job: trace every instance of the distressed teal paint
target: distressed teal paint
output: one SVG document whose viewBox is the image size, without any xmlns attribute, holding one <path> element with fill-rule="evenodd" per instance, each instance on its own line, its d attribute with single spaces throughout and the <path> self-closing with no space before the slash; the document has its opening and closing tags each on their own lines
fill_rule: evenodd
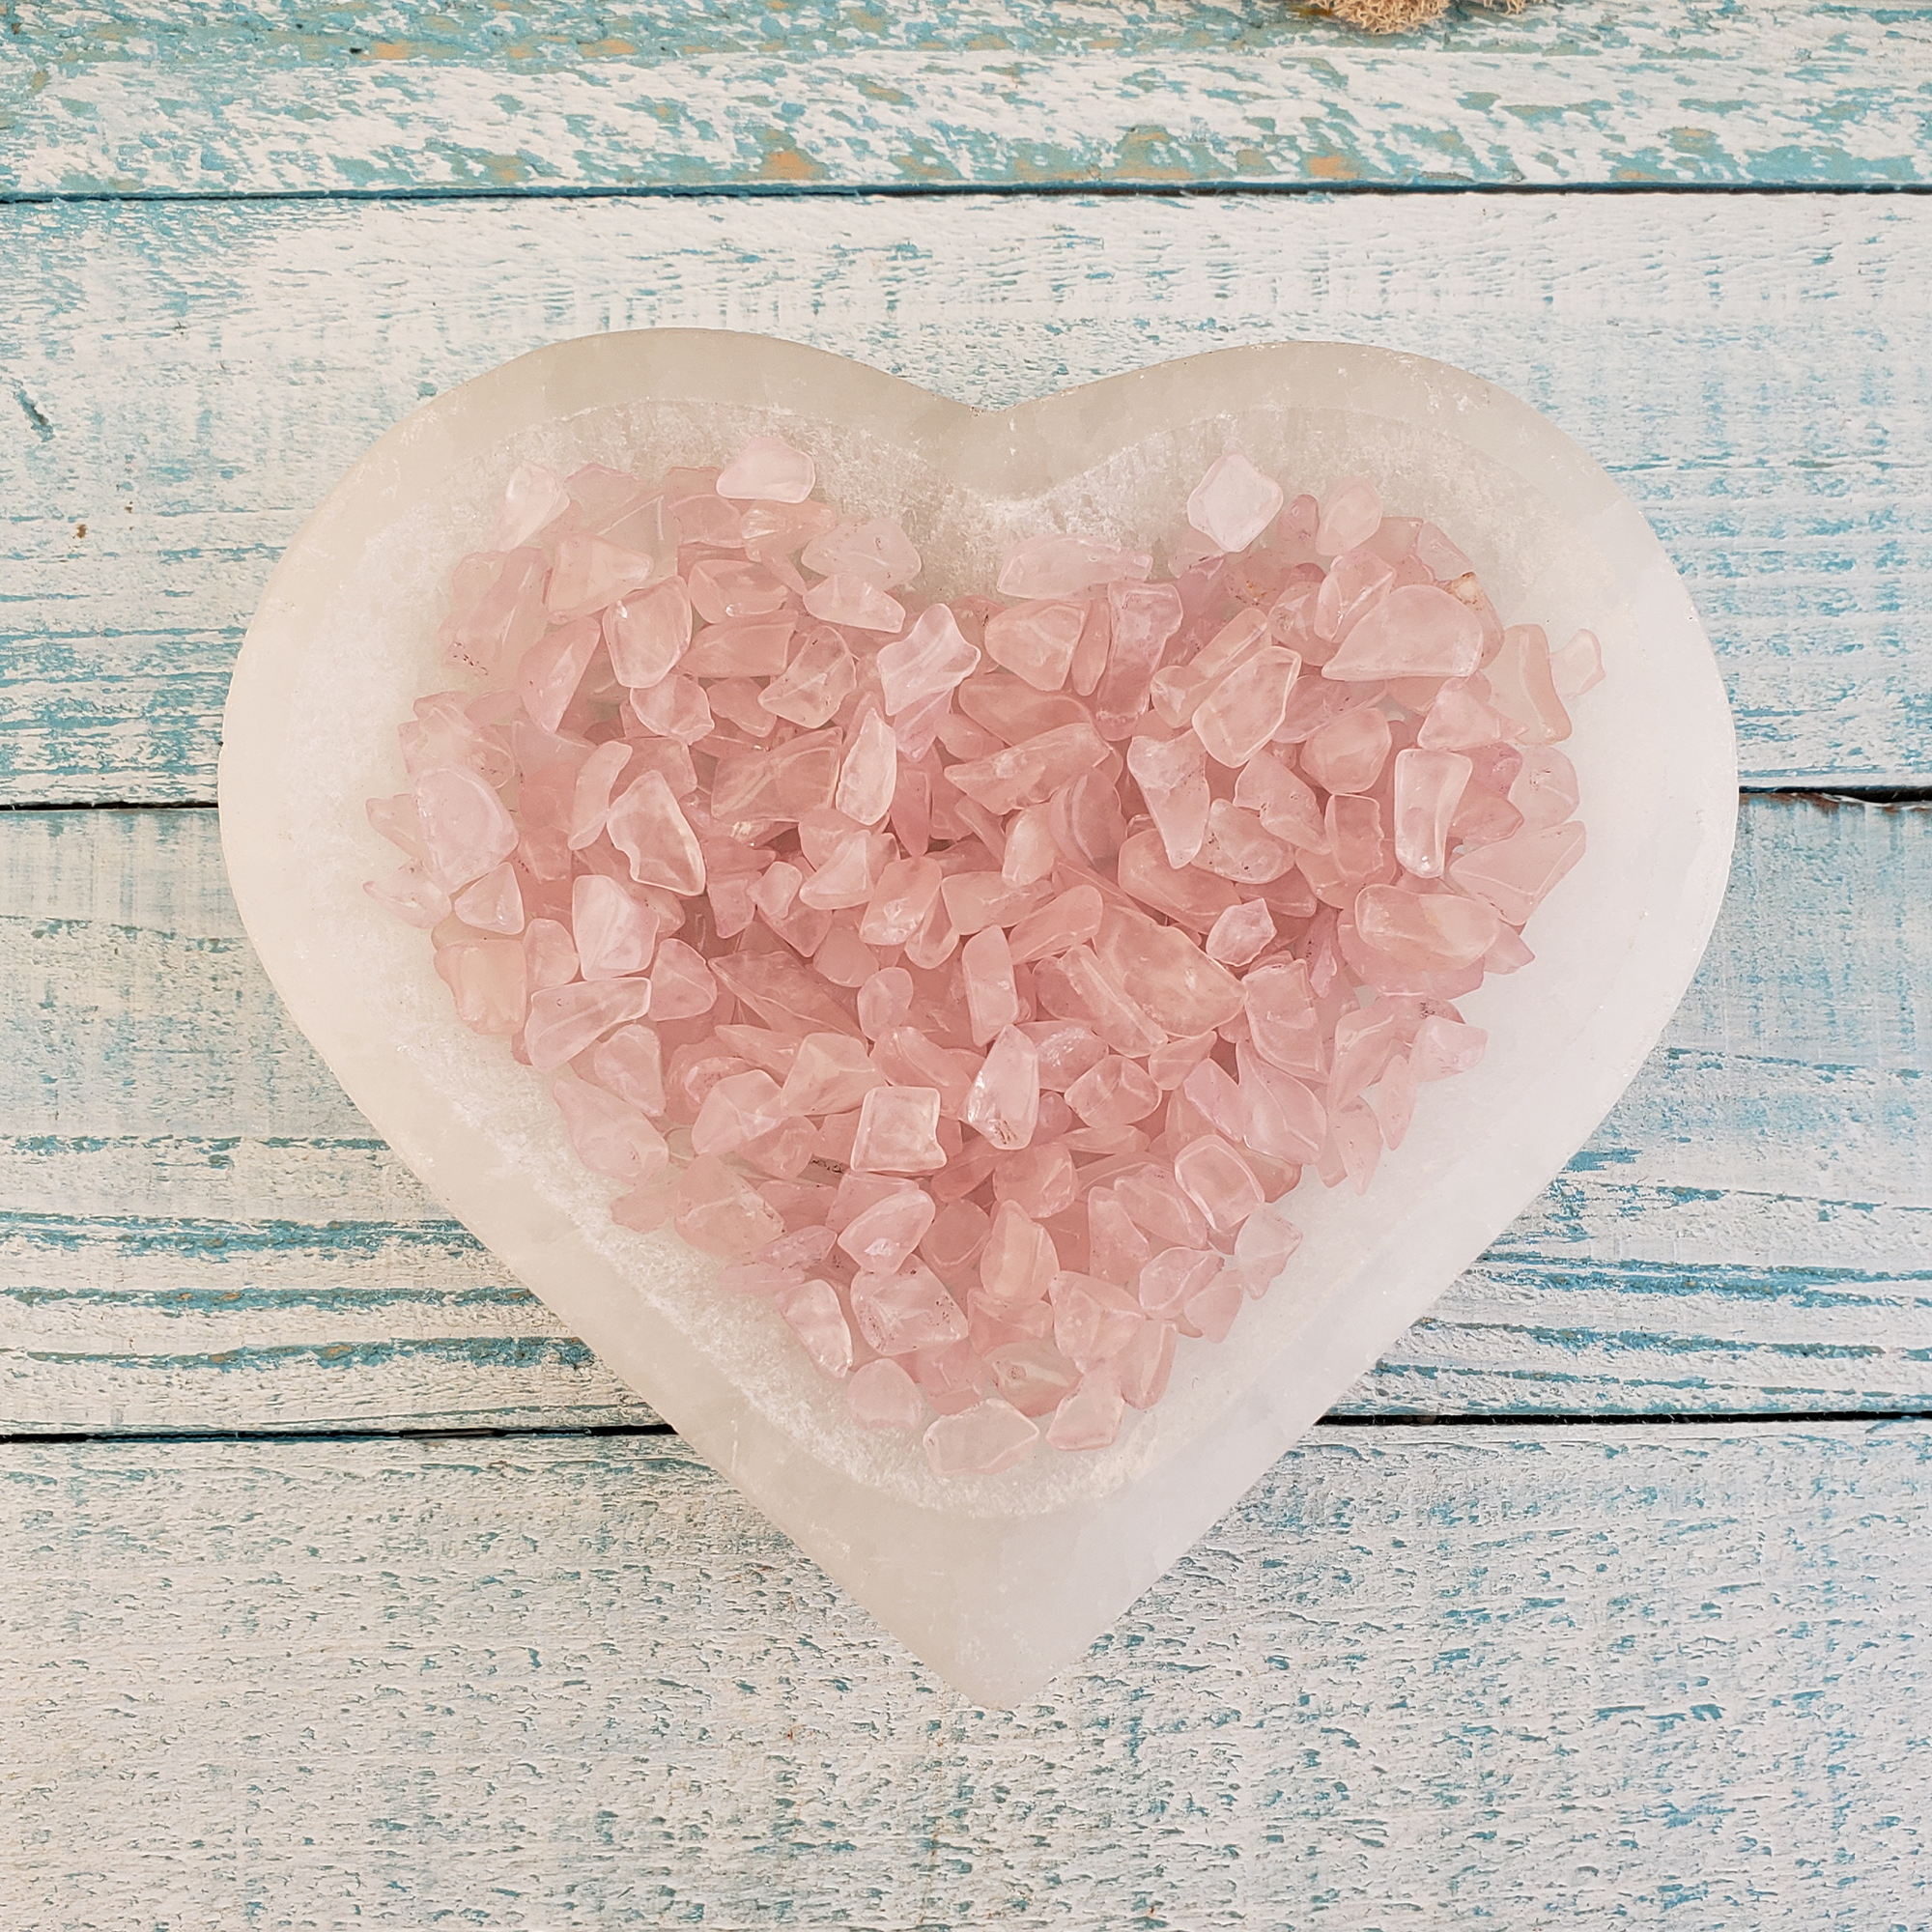
<svg viewBox="0 0 1932 1932">
<path fill-rule="evenodd" d="M 0 819 L 0 1023 L 30 1045 L 0 1065 L 0 1410 L 15 1428 L 152 1427 L 168 1404 L 225 1425 L 288 1427 L 351 1411 L 487 1423 L 502 1405 L 578 1422 L 641 1412 L 396 1165 L 287 1023 L 246 952 L 222 879 L 213 813 L 19 813 Z M 1932 1404 L 1932 1138 L 1921 1099 L 1932 1062 L 1932 809 L 1756 797 L 1743 810 L 1733 885 L 1712 952 L 1662 1045 L 1581 1154 L 1339 1409 L 1355 1415 L 1918 1410 Z"/>
<path fill-rule="evenodd" d="M 1913 11 L 1869 4 L 1821 8 L 1572 0 L 1511 20 L 1470 11 L 1418 34 L 1381 43 L 1293 7 L 1128 5 L 1097 14 L 1033 0 L 921 1 L 886 14 L 823 1 L 750 12 L 676 0 L 609 9 L 416 4 L 322 14 L 273 0 L 256 11 L 175 19 L 143 8 L 26 9 L 0 54 L 0 185 L 38 195 L 667 190 L 1214 185 L 1899 185 L 1918 182 L 1932 134 L 1932 37 Z"/>
<path fill-rule="evenodd" d="M 1435 355 L 1502 383 L 1547 412 L 1605 464 L 1652 520 L 1712 631 L 1738 719 L 1747 783 L 1914 783 L 1932 778 L 1932 365 L 1922 352 L 1924 290 L 1932 285 L 1932 202 L 1865 199 L 1362 197 L 1332 200 L 744 203 L 0 209 L 15 300 L 0 316 L 0 363 L 48 425 L 0 430 L 0 801 L 26 803 L 211 798 L 226 671 L 273 559 L 350 462 L 419 401 L 534 345 L 590 329 L 671 325 L 762 328 L 851 355 L 962 399 L 994 406 L 1144 363 L 1226 345 L 1325 333 Z"/>
</svg>

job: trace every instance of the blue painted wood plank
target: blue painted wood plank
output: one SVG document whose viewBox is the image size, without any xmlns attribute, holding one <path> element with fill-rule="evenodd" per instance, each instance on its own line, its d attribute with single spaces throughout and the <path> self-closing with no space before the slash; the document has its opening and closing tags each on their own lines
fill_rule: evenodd
<svg viewBox="0 0 1932 1932">
<path fill-rule="evenodd" d="M 918 0 L 891 11 L 829 0 L 725 9 L 692 0 L 624 0 L 616 6 L 482 0 L 303 9 L 290 0 L 189 12 L 129 0 L 16 9 L 0 53 L 0 189 L 38 195 L 1005 187 L 1208 185 L 1902 185 L 1921 182 L 1932 138 L 1932 34 L 1921 9 L 1889 0 L 1794 6 L 1781 0 L 1550 0 L 1515 18 L 1461 10 L 1423 33 L 1378 43 L 1309 11 L 1263 3 L 1071 8 L 1045 0 Z"/>
<path fill-rule="evenodd" d="M 0 1685 L 14 1827 L 3 1856 L 15 1921 L 51 1932 L 113 1925 L 462 1922 L 501 1932 L 679 1924 L 1032 1932 L 1421 1926 L 1903 1932 L 1925 1923 L 1923 1645 L 1932 1601 L 1923 1555 L 1932 1438 L 1923 1425 L 1747 1428 L 1325 1429 L 1286 1459 L 1075 1667 L 1017 1713 L 980 1713 L 947 1692 L 720 1481 L 665 1438 L 47 1445 L 0 1448 Z"/>
<path fill-rule="evenodd" d="M 1527 397 L 1605 463 L 1654 521 L 1702 611 L 1725 667 L 1749 784 L 1915 783 L 1932 771 L 1932 361 L 1922 354 L 1924 291 L 1932 285 L 1932 202 L 1869 198 L 1371 196 L 1325 200 L 838 201 L 81 208 L 0 210 L 13 295 L 0 323 L 0 802 L 211 799 L 219 709 L 234 650 L 272 559 L 351 460 L 416 403 L 526 348 L 595 328 L 695 325 L 766 330 L 860 357 L 962 400 L 992 406 L 1203 348 L 1303 336 L 1366 339 L 1456 361 Z"/>
<path fill-rule="evenodd" d="M 400 1169 L 288 1025 L 251 957 L 224 888 L 212 812 L 90 812 L 0 815 L 0 1031 L 24 1043 L 0 1069 L 0 1425 L 16 1430 L 222 1430 L 607 1423 L 645 1413 Z M 1576 1162 L 1341 1406 L 1356 1416 L 1912 1411 L 1932 1407 L 1932 810 L 1757 797 L 1745 810 L 1733 886 L 1710 958 L 1657 1053 Z"/>
</svg>

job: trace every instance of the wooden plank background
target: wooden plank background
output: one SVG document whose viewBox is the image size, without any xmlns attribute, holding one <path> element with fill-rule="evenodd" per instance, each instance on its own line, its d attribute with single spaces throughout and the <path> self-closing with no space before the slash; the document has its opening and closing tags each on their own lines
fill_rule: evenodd
<svg viewBox="0 0 1932 1932">
<path fill-rule="evenodd" d="M 29 1927 L 817 1925 L 876 1928 L 1597 1926 L 1915 1928 L 1926 1923 L 1926 1453 L 1932 1438 L 1932 17 L 1903 0 L 1552 0 L 1378 43 L 1273 0 L 772 6 L 227 5 L 22 4 L 0 43 L 0 1923 Z M 415 402 L 545 340 L 652 324 L 754 328 L 820 344 L 987 406 L 1208 346 L 1325 334 L 1440 355 L 1528 398 L 1605 462 L 1656 524 L 1712 631 L 1738 718 L 1747 794 L 1730 900 L 1699 981 L 1636 1084 L 1564 1176 L 1297 1451 L 1035 1706 L 987 1715 L 948 1693 L 702 1468 L 418 1190 L 288 1027 L 238 931 L 209 810 L 226 672 L 268 567 L 337 473 Z"/>
</svg>

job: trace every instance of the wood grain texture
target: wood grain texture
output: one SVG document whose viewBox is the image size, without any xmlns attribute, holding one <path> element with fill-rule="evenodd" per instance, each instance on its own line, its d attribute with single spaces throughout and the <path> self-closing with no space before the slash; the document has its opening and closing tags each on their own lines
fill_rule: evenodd
<svg viewBox="0 0 1932 1932">
<path fill-rule="evenodd" d="M 0 1451 L 4 1777 L 14 1826 L 0 1839 L 0 1895 L 34 1932 L 223 1925 L 426 1927 L 829 1926 L 881 1932 L 1531 1926 L 1901 1932 L 1925 1924 L 1923 1641 L 1932 1600 L 1923 1558 L 1932 1432 L 1905 1426 L 1322 1431 L 1281 1463 L 1076 1667 L 1018 1713 L 983 1714 L 944 1690 L 734 1494 L 666 1437 L 449 1442 L 13 1445 Z"/>
<path fill-rule="evenodd" d="M 158 0 L 26 0 L 0 48 L 0 188 L 32 195 L 848 188 L 1210 184 L 1885 185 L 1918 182 L 1932 134 L 1932 35 L 1921 9 L 1886 0 L 1816 6 L 1782 0 L 1562 0 L 1514 19 L 1462 13 L 1418 35 L 1378 43 L 1312 14 L 1274 4 L 1066 6 L 1048 0 L 917 0 L 890 11 L 836 0 L 724 8 L 685 0 L 548 6 L 526 0 L 301 7 L 289 0 L 181 10 Z"/>
<path fill-rule="evenodd" d="M 0 209 L 0 240 L 15 295 L 0 323 L 0 800 L 26 803 L 212 798 L 219 710 L 239 637 L 273 558 L 352 459 L 420 400 L 542 342 L 603 328 L 677 325 L 765 330 L 854 355 L 964 401 L 993 406 L 1200 349 L 1301 336 L 1355 338 L 1435 355 L 1501 383 L 1545 411 L 1610 468 L 1653 521 L 1688 581 L 1724 662 L 1749 784 L 1912 783 L 1932 777 L 1932 361 L 1924 353 L 1923 291 L 1932 284 L 1932 201 L 1852 198 L 1397 197 L 1332 200 L 594 203 Z"/>
<path fill-rule="evenodd" d="M 0 1079 L 0 1425 L 15 1431 L 302 1429 L 605 1424 L 647 1413 L 417 1189 L 287 1023 L 241 934 L 220 869 L 213 813 L 22 812 L 0 818 L 0 1035 L 19 1041 Z M 1932 1406 L 1932 1134 L 1921 1100 L 1932 1046 L 1932 810 L 1749 800 L 1730 898 L 1702 976 L 1638 1081 L 1557 1183 L 1341 1406 L 1349 1413 L 1545 1414 L 1902 1411 Z"/>
</svg>

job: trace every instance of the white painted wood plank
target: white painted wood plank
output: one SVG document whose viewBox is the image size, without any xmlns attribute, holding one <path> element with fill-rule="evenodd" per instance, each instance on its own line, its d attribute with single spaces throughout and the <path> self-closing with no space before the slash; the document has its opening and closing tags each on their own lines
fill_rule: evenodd
<svg viewBox="0 0 1932 1932">
<path fill-rule="evenodd" d="M 344 468 L 417 401 L 541 342 L 602 328 L 678 325 L 765 330 L 860 357 L 962 400 L 992 406 L 1203 348 L 1301 336 L 1343 336 L 1440 356 L 1505 384 L 1543 409 L 1610 468 L 1650 515 L 1688 580 L 1725 664 L 1748 783 L 1910 783 L 1932 774 L 1932 358 L 1924 354 L 1923 290 L 1932 285 L 1932 204 L 1918 199 L 1452 198 L 867 202 L 0 209 L 0 241 L 16 297 L 0 320 L 0 801 L 210 799 L 220 705 L 238 639 L 272 559 Z"/>
<path fill-rule="evenodd" d="M 1379 43 L 1304 10 L 1132 0 L 1107 7 L 1038 0 L 909 0 L 890 13 L 816 0 L 744 10 L 678 0 L 533 6 L 528 0 L 406 0 L 315 13 L 285 0 L 188 13 L 158 0 L 27 3 L 0 46 L 0 187 L 34 194 L 867 187 L 1209 183 L 1869 184 L 1918 181 L 1932 130 L 1932 38 L 1921 9 L 1898 4 L 1796 4 L 1796 0 L 1559 0 L 1515 19 L 1461 11 L 1426 33 Z"/>
<path fill-rule="evenodd" d="M 209 1925 L 470 1925 L 504 1932 L 653 1924 L 1038 1929 L 1681 1925 L 1719 1932 L 1903 1932 L 1926 1923 L 1924 1657 L 1929 1430 L 1915 1423 L 1874 1428 L 1326 1429 L 1286 1460 L 1075 1668 L 1017 1714 L 982 1714 L 945 1691 L 741 1501 L 667 1439 L 14 1445 L 0 1452 L 0 1655 L 10 1830 L 0 1839 L 0 1894 L 35 1932 Z"/>
<path fill-rule="evenodd" d="M 23 1043 L 0 1070 L 0 1426 L 25 1431 L 581 1425 L 634 1419 L 645 1413 L 420 1192 L 291 1030 L 248 952 L 224 887 L 211 813 L 84 811 L 0 816 L 0 1032 Z M 1921 1098 L 1932 1063 L 1932 810 L 1757 798 L 1747 803 L 1732 893 L 1705 971 L 1639 1080 L 1570 1169 L 1343 1405 L 1352 1413 L 1813 1413 L 1932 1407 L 1932 1129 Z"/>
</svg>

